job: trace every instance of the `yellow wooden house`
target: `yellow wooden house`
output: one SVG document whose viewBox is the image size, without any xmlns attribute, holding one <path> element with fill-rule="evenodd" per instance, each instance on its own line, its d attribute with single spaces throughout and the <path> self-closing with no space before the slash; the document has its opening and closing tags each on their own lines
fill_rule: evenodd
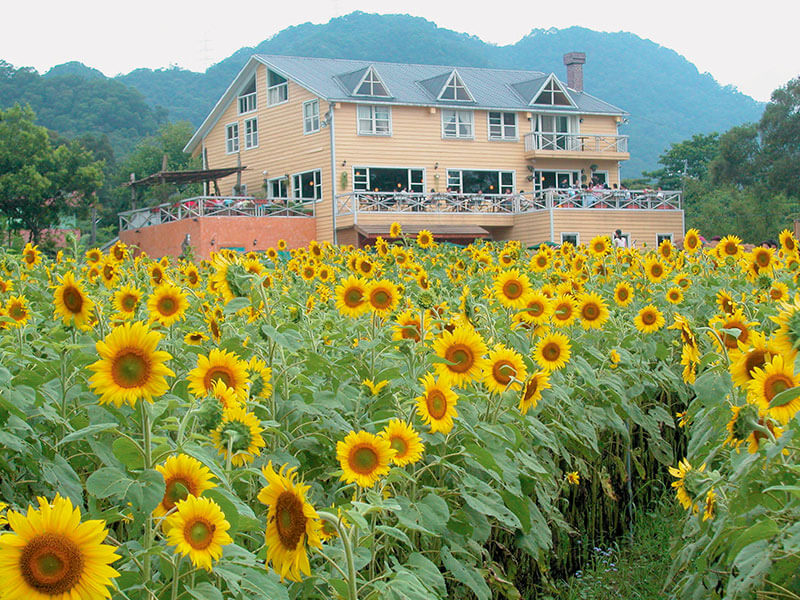
<svg viewBox="0 0 800 600">
<path fill-rule="evenodd" d="M 301 57 L 255 55 L 247 62 L 184 149 L 202 155 L 204 168 L 247 167 L 222 181 L 219 192 L 239 208 L 260 207 L 262 217 L 284 208 L 313 219 L 316 239 L 359 245 L 387 235 L 391 222 L 400 222 L 408 233 L 427 228 L 439 239 L 465 240 L 480 237 L 502 240 L 517 239 L 528 245 L 544 242 L 587 242 L 591 237 L 621 229 L 633 244 L 653 246 L 666 237 L 680 243 L 684 230 L 680 193 L 667 190 L 628 190 L 620 187 L 620 162 L 629 158 L 628 138 L 617 130 L 628 116 L 626 112 L 582 90 L 584 53 L 565 54 L 566 84 L 553 73 Z"/>
</svg>

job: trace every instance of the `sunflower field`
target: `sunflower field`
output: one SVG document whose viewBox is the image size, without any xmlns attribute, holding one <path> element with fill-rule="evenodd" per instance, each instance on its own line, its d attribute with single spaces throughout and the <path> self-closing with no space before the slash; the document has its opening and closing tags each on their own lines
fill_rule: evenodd
<svg viewBox="0 0 800 600">
<path fill-rule="evenodd" d="M 466 247 L 437 243 L 428 231 L 408 239 L 395 224 L 395 238 L 362 250 L 312 242 L 308 247 L 244 254 L 223 251 L 197 263 L 135 256 L 119 242 L 107 252 L 64 250 L 51 260 L 29 245 L 21 254 L 0 249 L 0 600 L 445 599 L 551 598 L 561 581 L 589 561 L 592 547 L 622 537 L 641 508 L 668 497 L 685 511 L 671 547 L 672 571 L 664 586 L 664 598 L 800 598 L 800 311 L 798 246 L 791 232 L 782 233 L 780 249 L 746 248 L 733 236 L 708 249 L 691 230 L 680 251 L 667 241 L 652 252 L 613 248 L 608 237 L 595 238 L 588 246 L 526 249 L 515 243 L 478 242 Z"/>
</svg>

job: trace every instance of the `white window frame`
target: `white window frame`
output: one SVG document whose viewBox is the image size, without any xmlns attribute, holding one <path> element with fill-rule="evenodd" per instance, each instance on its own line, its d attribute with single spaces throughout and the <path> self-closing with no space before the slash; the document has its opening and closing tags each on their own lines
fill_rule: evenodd
<svg viewBox="0 0 800 600">
<path fill-rule="evenodd" d="M 258 127 L 258 118 L 256 117 L 244 120 L 244 128 L 245 132 L 244 147 L 245 150 L 257 148 L 259 144 Z M 250 131 L 248 131 L 248 127 L 252 127 Z M 253 129 L 251 124 L 255 124 Z"/>
<path fill-rule="evenodd" d="M 364 76 L 355 88 L 353 95 L 356 96 L 384 97 L 392 97 L 388 89 L 388 88 L 378 74 L 374 67 L 370 66 Z M 376 85 L 380 85 L 383 89 L 385 93 L 381 94 L 374 93 Z M 368 84 L 370 94 L 358 91 L 366 84 Z"/>
<path fill-rule="evenodd" d="M 290 197 L 291 179 L 287 176 L 280 177 L 272 178 L 267 180 L 267 198 L 276 198 L 287 199 Z M 273 189 L 277 184 L 278 195 L 273 195 Z"/>
<path fill-rule="evenodd" d="M 267 105 L 271 107 L 286 103 L 288 102 L 288 79 L 277 73 L 268 69 L 267 74 Z M 285 81 L 273 85 L 269 85 L 270 74 L 271 72 L 285 80 Z"/>
<path fill-rule="evenodd" d="M 664 239 L 668 239 L 672 244 L 674 237 L 674 233 L 656 233 L 656 250 L 664 240 Z"/>
<path fill-rule="evenodd" d="M 581 244 L 580 243 L 580 233 L 578 232 L 560 232 L 560 238 L 561 242 L 559 243 L 563 244 L 565 240 L 564 241 L 564 236 L 575 236 L 576 241 L 575 245 L 576 247 Z"/>
<path fill-rule="evenodd" d="M 226 136 L 226 154 L 234 154 L 238 153 L 240 148 L 239 125 L 238 121 L 232 123 L 226 124 L 225 128 Z M 232 128 L 235 128 L 235 135 L 231 135 Z"/>
<path fill-rule="evenodd" d="M 320 131 L 320 120 L 319 99 L 313 99 L 303 103 L 303 129 L 304 135 L 314 133 Z M 308 115 L 308 109 L 315 106 L 317 110 Z"/>
<path fill-rule="evenodd" d="M 322 178 L 321 169 L 313 169 L 308 171 L 298 172 L 291 175 L 291 198 L 301 200 L 318 202 L 322 199 Z M 313 177 L 314 190 L 315 194 L 313 198 L 306 197 L 302 196 L 302 189 L 297 186 L 297 181 L 302 182 L 302 176 L 311 173 Z"/>
<path fill-rule="evenodd" d="M 575 104 L 570 95 L 555 77 L 551 75 L 531 101 L 529 105 L 536 106 L 548 106 L 557 107 L 564 106 L 575 107 Z M 555 95 L 561 93 L 567 102 L 567 104 L 555 103 Z M 549 102 L 538 102 L 539 98 L 549 94 Z"/>
<path fill-rule="evenodd" d="M 441 109 L 441 116 L 442 139 L 474 139 L 474 111 L 461 109 Z M 447 134 L 446 125 L 448 125 L 447 116 L 451 113 L 455 118 L 455 135 Z M 469 135 L 461 134 L 461 127 L 468 124 L 470 128 Z M 461 119 L 467 115 L 469 116 L 468 122 Z"/>
<path fill-rule="evenodd" d="M 516 112 L 510 111 L 487 111 L 487 120 L 488 140 L 493 141 L 519 141 L 519 137 L 518 116 Z M 513 115 L 514 119 L 513 127 L 514 131 L 513 136 L 506 136 L 506 127 L 510 126 L 505 124 L 505 115 Z M 500 115 L 500 122 L 492 124 L 492 114 Z M 500 128 L 500 135 L 492 135 L 492 126 Z"/>
<path fill-rule="evenodd" d="M 438 95 L 437 100 L 451 102 L 475 102 L 474 98 L 461 77 L 456 70 L 453 70 L 450 76 Z M 458 98 L 459 90 L 463 90 L 467 97 L 468 98 Z M 453 97 L 445 97 L 446 93 L 451 89 Z"/>
<path fill-rule="evenodd" d="M 392 136 L 392 115 L 391 106 L 381 105 L 376 105 L 358 104 L 356 109 L 357 131 L 358 135 L 381 136 Z M 378 118 L 376 110 L 386 110 L 386 118 Z M 386 121 L 386 131 L 378 131 L 378 123 Z M 369 122 L 369 129 L 362 129 L 362 122 Z M 366 110 L 370 111 L 367 115 L 363 115 Z"/>
<path fill-rule="evenodd" d="M 513 193 L 517 189 L 516 174 L 516 170 L 504 169 L 472 168 L 445 168 L 446 182 L 446 187 L 451 189 L 456 193 L 469 193 L 463 191 L 463 171 L 480 171 L 497 173 L 499 189 L 491 191 L 487 189 L 481 191 L 485 194 L 500 194 Z M 511 184 L 503 184 L 503 174 L 511 174 Z"/>
</svg>

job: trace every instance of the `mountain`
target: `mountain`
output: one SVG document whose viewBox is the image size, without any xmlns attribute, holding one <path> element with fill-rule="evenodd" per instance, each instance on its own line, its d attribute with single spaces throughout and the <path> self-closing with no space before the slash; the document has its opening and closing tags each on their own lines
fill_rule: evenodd
<svg viewBox="0 0 800 600">
<path fill-rule="evenodd" d="M 135 88 L 152 107 L 163 107 L 171 120 L 188 120 L 196 126 L 200 124 L 252 53 L 344 58 L 397 62 L 537 70 L 556 73 L 562 80 L 566 79 L 562 55 L 571 51 L 587 52 L 587 62 L 584 68 L 584 88 L 588 92 L 630 112 L 629 123 L 619 130 L 630 137 L 631 159 L 623 164 L 623 176 L 638 176 L 641 170 L 655 170 L 659 155 L 672 143 L 687 139 L 697 133 L 722 132 L 733 126 L 759 120 L 764 105 L 728 86 L 720 86 L 709 73 L 700 74 L 694 65 L 676 52 L 630 33 L 603 33 L 580 27 L 561 29 L 535 29 L 515 44 L 503 46 L 489 44 L 474 36 L 445 29 L 423 18 L 404 15 L 380 15 L 355 12 L 320 25 L 307 23 L 285 29 L 254 47 L 243 48 L 201 73 L 175 68 L 153 70 L 139 69 L 115 78 L 115 83 Z M 52 80 L 67 76 L 84 78 L 90 83 L 96 80 L 96 71 L 77 62 L 52 68 L 43 79 Z M 0 88 L 0 107 L 4 100 Z"/>
</svg>

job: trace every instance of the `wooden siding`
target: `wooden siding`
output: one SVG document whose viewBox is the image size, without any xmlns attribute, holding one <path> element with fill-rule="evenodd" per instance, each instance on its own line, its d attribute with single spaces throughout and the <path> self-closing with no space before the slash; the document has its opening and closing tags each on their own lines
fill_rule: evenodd
<svg viewBox="0 0 800 600">
<path fill-rule="evenodd" d="M 307 135 L 303 133 L 303 103 L 316 97 L 304 88 L 289 80 L 288 87 L 288 102 L 273 106 L 267 106 L 266 67 L 260 64 L 256 71 L 257 111 L 243 115 L 238 115 L 238 100 L 234 99 L 203 141 L 207 152 L 209 169 L 237 165 L 237 154 L 226 154 L 226 126 L 236 121 L 239 125 L 241 163 L 248 168 L 242 174 L 242 183 L 247 185 L 248 194 L 262 197 L 266 195 L 263 186 L 266 170 L 268 179 L 318 169 L 322 172 L 322 201 L 316 206 L 317 239 L 332 241 L 332 181 L 330 175 L 330 132 L 325 128 Z M 258 116 L 259 147 L 245 150 L 244 145 L 244 120 Z M 230 193 L 236 182 L 236 175 L 220 180 L 220 189 L 223 194 Z M 328 109 L 327 102 L 320 100 L 320 119 Z"/>
<path fill-rule="evenodd" d="M 579 124 L 579 129 L 578 133 L 586 135 L 618 135 L 617 122 L 618 117 L 614 116 L 596 115 L 583 115 Z"/>
<path fill-rule="evenodd" d="M 673 244 L 681 244 L 684 236 L 684 215 L 682 210 L 652 210 L 594 209 L 553 209 L 553 242 L 560 243 L 562 232 L 578 232 L 580 243 L 588 243 L 595 235 L 612 235 L 616 229 L 621 229 L 623 233 L 628 234 L 639 249 L 656 247 L 656 234 L 673 234 Z"/>
<path fill-rule="evenodd" d="M 535 212 L 523 214 L 516 216 L 513 227 L 506 232 L 503 232 L 503 237 L 495 237 L 495 239 L 510 240 L 519 240 L 523 245 L 528 246 L 546 241 L 550 241 L 550 226 L 551 210 L 543 210 Z"/>
</svg>

